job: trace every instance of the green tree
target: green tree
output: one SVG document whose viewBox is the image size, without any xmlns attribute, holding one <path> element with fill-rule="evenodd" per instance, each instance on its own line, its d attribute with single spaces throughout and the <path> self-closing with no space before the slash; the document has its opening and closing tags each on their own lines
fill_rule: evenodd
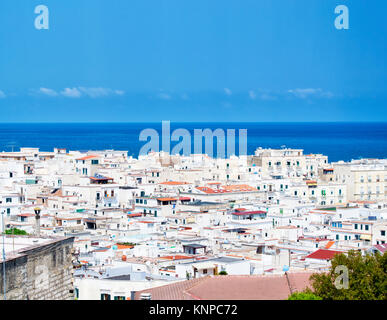
<svg viewBox="0 0 387 320">
<path fill-rule="evenodd" d="M 378 253 L 372 254 L 368 254 L 364 256 L 358 251 L 350 250 L 347 255 L 343 254 L 335 255 L 331 262 L 331 267 L 328 273 L 319 273 L 313 274 L 310 278 L 314 294 L 325 300 L 387 300 L 387 252 L 382 255 Z M 337 266 L 345 266 L 348 270 L 348 288 L 338 288 L 335 283 L 340 274 L 335 272 Z"/>
<path fill-rule="evenodd" d="M 27 235 L 29 234 L 25 231 L 20 229 L 14 228 L 10 228 L 12 229 L 7 229 L 5 232 L 5 234 L 12 235 Z"/>
<path fill-rule="evenodd" d="M 220 270 L 219 275 L 227 275 L 229 274 L 225 271 L 221 271 Z"/>
<path fill-rule="evenodd" d="M 316 295 L 309 289 L 309 288 L 302 292 L 295 292 L 288 297 L 288 300 L 322 300 L 322 298 Z"/>
</svg>

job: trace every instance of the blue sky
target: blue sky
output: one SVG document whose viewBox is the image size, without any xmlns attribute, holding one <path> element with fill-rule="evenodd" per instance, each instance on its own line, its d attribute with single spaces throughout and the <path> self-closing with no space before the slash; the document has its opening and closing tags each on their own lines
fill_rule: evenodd
<svg viewBox="0 0 387 320">
<path fill-rule="evenodd" d="M 387 3 L 383 1 L 315 0 L 129 0 L 66 0 L 1 0 L 0 5 L 0 115 L 2 122 L 44 122 L 159 121 L 163 120 L 178 121 L 386 121 L 387 117 L 386 19 Z M 338 30 L 334 28 L 335 8 L 340 3 L 349 7 L 350 30 Z M 34 8 L 41 3 L 50 9 L 50 30 L 36 30 Z"/>
</svg>

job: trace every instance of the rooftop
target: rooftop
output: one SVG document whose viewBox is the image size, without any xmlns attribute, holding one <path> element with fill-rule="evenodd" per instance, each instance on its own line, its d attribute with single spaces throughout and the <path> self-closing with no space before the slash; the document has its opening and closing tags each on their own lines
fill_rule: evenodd
<svg viewBox="0 0 387 320">
<path fill-rule="evenodd" d="M 287 278 L 286 274 L 276 275 L 227 276 L 210 276 L 183 281 L 172 284 L 144 290 L 135 293 L 135 300 L 140 299 L 141 293 L 150 293 L 152 296 L 152 300 L 284 300 L 294 291 L 300 291 L 310 286 L 309 281 L 310 273 L 289 273 Z"/>
</svg>

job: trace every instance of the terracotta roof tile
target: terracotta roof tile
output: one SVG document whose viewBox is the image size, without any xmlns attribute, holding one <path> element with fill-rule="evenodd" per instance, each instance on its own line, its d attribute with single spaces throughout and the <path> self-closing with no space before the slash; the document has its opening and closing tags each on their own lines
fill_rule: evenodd
<svg viewBox="0 0 387 320">
<path fill-rule="evenodd" d="M 309 286 L 309 278 L 312 273 L 291 273 L 289 276 L 289 284 L 285 274 L 275 275 L 257 275 L 235 276 L 211 276 L 195 279 L 183 281 L 155 288 L 140 291 L 136 293 L 135 299 L 140 299 L 141 293 L 152 293 L 152 300 L 284 300 L 295 290 L 302 290 Z"/>
</svg>

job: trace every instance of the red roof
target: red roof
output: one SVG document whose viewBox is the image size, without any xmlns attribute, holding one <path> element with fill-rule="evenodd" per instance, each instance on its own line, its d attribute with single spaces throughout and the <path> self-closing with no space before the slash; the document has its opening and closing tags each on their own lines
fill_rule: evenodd
<svg viewBox="0 0 387 320">
<path fill-rule="evenodd" d="M 242 192 L 249 192 L 258 191 L 252 187 L 248 185 L 226 185 L 228 186 L 223 186 L 218 189 L 214 189 L 209 187 L 196 187 L 196 189 L 206 193 L 207 194 L 225 193 Z"/>
<path fill-rule="evenodd" d="M 332 245 L 336 242 L 334 241 L 329 241 L 325 247 L 325 249 L 328 249 L 332 247 Z"/>
<path fill-rule="evenodd" d="M 189 197 L 180 197 L 179 200 L 182 201 L 189 201 L 192 199 Z"/>
<path fill-rule="evenodd" d="M 110 177 L 100 176 L 102 177 L 97 177 L 91 176 L 93 177 L 88 177 L 92 180 L 99 181 L 112 180 L 114 179 Z"/>
<path fill-rule="evenodd" d="M 171 198 L 165 197 L 167 198 L 157 198 L 158 201 L 163 201 L 161 202 L 168 201 L 175 201 L 178 199 L 176 198 Z"/>
<path fill-rule="evenodd" d="M 18 214 L 18 216 L 23 217 L 30 217 L 35 216 L 35 214 L 29 213 L 21 213 L 23 214 Z"/>
<path fill-rule="evenodd" d="M 150 293 L 153 300 L 285 300 L 294 291 L 301 291 L 310 285 L 309 279 L 312 273 L 288 273 L 288 280 L 285 274 L 275 275 L 242 275 L 208 276 L 184 281 L 180 281 L 167 285 L 146 289 L 135 293 L 135 300 L 140 299 L 142 293 Z"/>
<path fill-rule="evenodd" d="M 160 259 L 175 260 L 190 259 L 191 259 L 193 258 L 189 256 L 179 255 L 169 255 L 171 256 L 166 256 L 160 257 Z"/>
<path fill-rule="evenodd" d="M 387 248 L 387 244 L 385 243 L 386 244 L 382 244 L 374 245 L 374 247 L 383 253 L 386 252 Z"/>
<path fill-rule="evenodd" d="M 128 217 L 141 217 L 142 215 L 142 213 L 130 213 L 132 214 L 127 214 Z"/>
<path fill-rule="evenodd" d="M 320 249 L 312 253 L 305 257 L 308 258 L 322 260 L 331 260 L 336 254 L 340 254 L 344 252 L 331 250 L 324 249 Z"/>
<path fill-rule="evenodd" d="M 99 157 L 100 156 L 94 155 L 89 155 L 81 158 L 75 159 L 78 160 L 87 160 Z"/>
</svg>

